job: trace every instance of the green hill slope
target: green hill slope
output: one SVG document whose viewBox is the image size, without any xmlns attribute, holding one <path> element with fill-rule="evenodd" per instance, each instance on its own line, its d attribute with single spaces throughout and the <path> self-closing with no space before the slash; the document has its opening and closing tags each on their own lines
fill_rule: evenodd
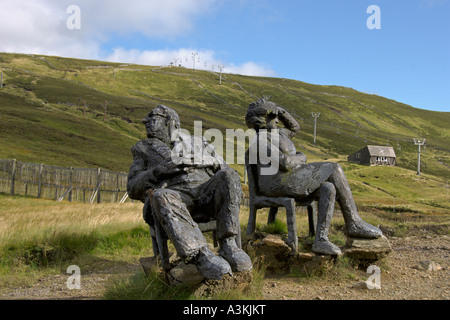
<svg viewBox="0 0 450 320">
<path fill-rule="evenodd" d="M 145 137 L 144 129 L 140 121 L 150 109 L 161 103 L 174 108 L 180 115 L 183 127 L 192 130 L 194 121 L 202 120 L 204 129 L 217 128 L 221 130 L 241 128 L 246 130 L 244 119 L 248 104 L 264 96 L 272 96 L 272 100 L 290 111 L 300 123 L 301 131 L 296 138 L 297 147 L 307 154 L 309 161 L 345 160 L 348 155 L 369 144 L 393 146 L 397 154 L 399 167 L 415 170 L 417 163 L 417 148 L 412 142 L 412 138 L 418 137 L 427 138 L 427 144 L 422 153 L 422 172 L 450 179 L 450 126 L 450 113 L 421 110 L 375 95 L 365 94 L 346 87 L 314 85 L 294 80 L 225 74 L 219 86 L 219 74 L 177 67 L 166 68 L 44 56 L 0 53 L 0 65 L 3 69 L 4 87 L 0 89 L 0 158 L 14 158 L 24 161 L 61 165 L 99 167 L 126 172 L 131 161 L 130 148 L 136 141 Z M 310 112 L 320 112 L 317 131 L 317 145 L 313 145 L 313 119 Z"/>
</svg>

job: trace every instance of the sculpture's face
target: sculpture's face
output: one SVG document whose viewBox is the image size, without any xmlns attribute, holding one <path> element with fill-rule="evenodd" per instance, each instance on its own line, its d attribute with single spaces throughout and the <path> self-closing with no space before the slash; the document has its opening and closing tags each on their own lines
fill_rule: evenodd
<svg viewBox="0 0 450 320">
<path fill-rule="evenodd" d="M 269 130 L 277 128 L 278 118 L 277 116 L 274 116 L 270 114 L 266 117 L 266 125 L 265 129 Z"/>
<path fill-rule="evenodd" d="M 163 140 L 167 139 L 168 133 L 168 128 L 166 125 L 166 118 L 160 115 L 154 114 L 149 116 L 148 116 L 141 121 L 145 125 L 147 133 L 147 137 L 150 138 L 157 138 Z"/>
</svg>

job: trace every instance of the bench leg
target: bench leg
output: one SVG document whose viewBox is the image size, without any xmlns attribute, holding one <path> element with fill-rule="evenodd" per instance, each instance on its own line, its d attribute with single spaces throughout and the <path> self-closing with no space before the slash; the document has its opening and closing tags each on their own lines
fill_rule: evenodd
<svg viewBox="0 0 450 320">
<path fill-rule="evenodd" d="M 256 226 L 256 216 L 257 210 L 255 206 L 254 205 L 250 205 L 249 210 L 249 217 L 246 234 L 248 235 L 246 236 L 251 236 L 254 234 Z"/>
<path fill-rule="evenodd" d="M 316 229 L 317 223 L 317 213 L 315 209 L 312 205 L 309 205 L 307 208 L 308 212 L 309 228 L 309 236 L 315 236 Z"/>
<path fill-rule="evenodd" d="M 162 228 L 158 220 L 155 223 L 155 231 L 157 244 L 160 257 L 163 269 L 166 271 L 170 268 L 169 258 L 169 254 L 167 242 L 167 239 L 164 237 Z"/>
<path fill-rule="evenodd" d="M 278 211 L 278 207 L 270 207 L 268 218 L 268 222 L 266 223 L 270 224 L 275 222 Z"/>
</svg>

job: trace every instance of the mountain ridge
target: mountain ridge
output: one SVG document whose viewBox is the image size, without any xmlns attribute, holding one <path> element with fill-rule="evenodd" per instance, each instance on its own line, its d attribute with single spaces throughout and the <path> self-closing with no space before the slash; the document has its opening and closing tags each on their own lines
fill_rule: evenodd
<svg viewBox="0 0 450 320">
<path fill-rule="evenodd" d="M 0 140 L 3 146 L 0 152 L 0 158 L 16 158 L 25 161 L 74 166 L 99 166 L 118 171 L 127 171 L 131 156 L 129 150 L 136 141 L 145 137 L 145 130 L 140 121 L 152 108 L 161 103 L 173 108 L 180 114 L 182 127 L 192 131 L 194 121 L 202 121 L 203 129 L 216 128 L 223 132 L 227 129 L 246 129 L 244 118 L 248 104 L 264 96 L 272 96 L 271 100 L 287 109 L 299 122 L 301 130 L 294 140 L 298 149 L 304 151 L 310 161 L 321 161 L 330 160 L 345 161 L 347 156 L 367 145 L 383 145 L 395 147 L 399 166 L 412 170 L 417 166 L 417 147 L 412 143 L 412 138 L 427 138 L 427 144 L 422 153 L 422 171 L 449 179 L 450 149 L 448 143 L 450 136 L 450 113 L 424 110 L 410 106 L 394 100 L 336 85 L 318 85 L 290 79 L 222 74 L 222 84 L 217 73 L 180 67 L 148 66 L 36 55 L 0 53 L 0 62 L 4 77 L 4 87 L 0 89 Z M 320 112 L 317 125 L 317 144 L 312 143 L 314 123 L 311 112 Z M 35 142 L 35 135 L 45 137 Z"/>
</svg>

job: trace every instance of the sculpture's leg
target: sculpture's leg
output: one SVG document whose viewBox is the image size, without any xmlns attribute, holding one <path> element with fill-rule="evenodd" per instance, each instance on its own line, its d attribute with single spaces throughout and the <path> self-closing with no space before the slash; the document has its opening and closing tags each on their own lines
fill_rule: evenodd
<svg viewBox="0 0 450 320">
<path fill-rule="evenodd" d="M 202 196 L 202 199 L 207 199 L 211 197 L 211 193 L 213 193 L 213 200 L 214 210 L 216 214 L 217 226 L 217 236 L 219 241 L 229 237 L 236 237 L 240 224 L 239 219 L 240 203 L 242 196 L 242 188 L 240 182 L 240 178 L 236 170 L 221 170 L 212 178 L 208 184 L 208 186 Z"/>
<path fill-rule="evenodd" d="M 330 177 L 329 181 L 333 183 L 336 189 L 337 199 L 342 211 L 347 229 L 347 235 L 352 237 L 375 238 L 379 238 L 382 234 L 381 230 L 363 221 L 359 216 L 348 181 L 340 165 L 336 164 L 333 164 L 335 168 L 333 173 Z"/>
<path fill-rule="evenodd" d="M 332 216 L 334 211 L 334 206 L 336 194 L 335 188 L 333 184 L 329 182 L 324 182 L 316 193 L 319 200 L 318 205 L 318 215 L 317 228 L 313 246 L 312 247 L 312 251 L 316 253 L 330 255 L 338 255 L 342 254 L 341 250 L 328 240 L 328 234 L 331 223 Z"/>
<path fill-rule="evenodd" d="M 294 255 L 297 251 L 298 247 L 297 228 L 295 210 L 295 200 L 291 197 L 286 204 L 285 203 L 287 222 L 288 232 L 288 237 L 287 242 L 288 246 L 292 248 L 292 252 Z"/>
<path fill-rule="evenodd" d="M 242 189 L 238 173 L 234 170 L 220 170 L 209 182 L 205 184 L 203 193 L 199 200 L 200 203 L 205 203 L 205 207 L 208 207 L 208 199 L 212 199 L 214 210 L 216 214 L 217 226 L 217 236 L 219 243 L 219 253 L 230 265 L 233 271 L 247 271 L 252 269 L 252 262 L 248 255 L 241 249 L 240 241 L 240 225 L 239 218 L 240 202 L 242 198 Z"/>
<path fill-rule="evenodd" d="M 157 189 L 154 193 L 152 202 L 155 215 L 158 220 L 160 225 L 174 245 L 179 256 L 184 260 L 195 264 L 198 270 L 205 278 L 212 279 L 221 279 L 223 275 L 232 273 L 229 263 L 222 258 L 217 256 L 208 249 L 207 244 L 198 226 L 193 220 L 182 198 L 180 193 L 169 189 Z"/>
</svg>

